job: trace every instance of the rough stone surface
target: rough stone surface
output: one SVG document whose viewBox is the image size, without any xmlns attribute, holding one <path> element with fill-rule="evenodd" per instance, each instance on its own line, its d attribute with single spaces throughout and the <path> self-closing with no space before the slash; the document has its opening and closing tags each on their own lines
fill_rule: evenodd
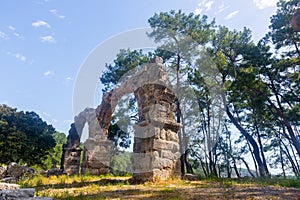
<svg viewBox="0 0 300 200">
<path fill-rule="evenodd" d="M 134 93 L 138 101 L 139 123 L 134 127 L 135 131 L 134 146 L 133 150 L 135 154 L 140 156 L 134 156 L 133 163 L 134 168 L 133 171 L 133 180 L 137 181 L 137 182 L 157 179 L 164 180 L 172 176 L 180 176 L 180 169 L 179 160 L 180 156 L 177 132 L 180 126 L 175 122 L 174 111 L 174 105 L 175 95 L 167 87 L 156 84 L 148 84 L 137 89 Z"/>
<path fill-rule="evenodd" d="M 8 199 L 6 200 L 15 199 L 24 199 L 34 197 L 34 192 L 35 192 L 34 188 L 26 188 L 24 189 L 19 189 L 7 190 L 3 190 L 0 192 L 1 196 L 0 194 L 1 199 L 5 200 Z"/>
<path fill-rule="evenodd" d="M 96 110 L 92 108 L 87 108 L 80 113 L 74 118 L 74 122 L 71 126 L 67 142 L 63 147 L 62 163 L 61 169 L 66 173 L 70 175 L 74 174 L 78 174 L 80 169 L 80 158 L 82 149 L 80 147 L 80 140 L 84 126 L 88 122 L 89 137 L 84 145 L 83 160 L 82 165 L 81 172 L 85 173 L 88 172 L 95 175 L 104 174 L 108 173 L 110 158 L 110 147 L 106 139 L 105 131 L 101 128 L 98 120 L 96 114 Z"/>
<path fill-rule="evenodd" d="M 183 177 L 184 180 L 195 181 L 199 180 L 199 176 L 194 174 L 185 174 Z"/>
<path fill-rule="evenodd" d="M 176 176 L 180 174 L 180 167 L 179 162 L 180 156 L 177 132 L 180 126 L 175 120 L 174 114 L 176 97 L 167 79 L 167 73 L 163 66 L 163 62 L 162 58 L 156 57 L 145 66 L 132 70 L 125 76 L 120 79 L 119 86 L 103 95 L 102 101 L 96 110 L 92 109 L 86 109 L 75 118 L 70 130 L 67 143 L 64 147 L 62 159 L 62 169 L 69 174 L 79 173 L 80 155 L 81 150 L 79 146 L 81 134 L 85 123 L 88 122 L 89 126 L 89 139 L 85 142 L 84 147 L 82 167 L 82 173 L 100 174 L 109 172 L 110 153 L 111 145 L 106 140 L 109 127 L 113 112 L 119 101 L 125 94 L 134 93 L 138 103 L 138 122 L 134 127 L 135 131 L 132 161 L 133 163 L 133 180 L 140 181 L 154 180 L 155 178 L 166 179 L 171 176 Z"/>
<path fill-rule="evenodd" d="M 61 169 L 57 168 L 53 168 L 49 169 L 47 172 L 43 173 L 40 173 L 43 175 L 48 177 L 51 176 L 59 176 L 63 174 L 63 171 Z"/>
<path fill-rule="evenodd" d="M 20 187 L 20 185 L 16 184 L 6 183 L 0 182 L 0 192 L 2 190 L 6 190 L 19 189 Z"/>
<path fill-rule="evenodd" d="M 84 146 L 83 159 L 81 169 L 83 174 L 84 173 L 89 173 L 94 175 L 107 174 L 110 172 L 110 154 L 112 145 L 111 141 L 93 138 L 90 138 L 85 141 Z"/>
<path fill-rule="evenodd" d="M 6 185 L 4 188 L 2 183 L 1 185 L 0 183 L 0 200 L 52 200 L 52 198 L 46 197 L 34 197 L 35 188 L 21 188 L 23 189 L 18 188 L 21 186 L 14 184 Z M 1 187 L 2 184 L 2 189 Z"/>
<path fill-rule="evenodd" d="M 3 182 L 15 182 L 21 178 L 22 176 L 27 175 L 32 175 L 35 173 L 34 169 L 24 166 L 20 165 L 16 163 L 13 162 L 6 166 L 1 166 L 0 169 L 0 177 Z"/>
</svg>

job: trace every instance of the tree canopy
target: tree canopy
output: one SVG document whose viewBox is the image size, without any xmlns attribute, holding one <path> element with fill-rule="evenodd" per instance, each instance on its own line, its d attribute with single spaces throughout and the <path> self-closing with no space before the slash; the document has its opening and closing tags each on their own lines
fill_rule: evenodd
<svg viewBox="0 0 300 200">
<path fill-rule="evenodd" d="M 186 14 L 181 11 L 175 11 L 155 13 L 148 21 L 153 31 L 147 34 L 160 45 L 150 56 L 157 55 L 163 57 L 167 69 L 176 69 L 173 83 L 178 91 L 181 87 L 191 87 L 197 100 L 199 109 L 192 122 L 198 122 L 197 130 L 185 129 L 186 126 L 182 110 L 188 110 L 190 103 L 183 96 L 182 100 L 189 103 L 176 102 L 176 121 L 182 124 L 179 134 L 181 153 L 185 154 L 185 162 L 189 173 L 187 160 L 193 161 L 193 167 L 200 167 L 202 172 L 207 176 L 231 176 L 233 171 L 236 176 L 241 176 L 237 166 L 240 162 L 247 168 L 251 176 L 270 177 L 270 167 L 279 167 L 282 171 L 282 175 L 286 176 L 287 172 L 293 172 L 296 176 L 300 176 L 300 135 L 299 130 L 300 108 L 300 83 L 299 50 L 300 34 L 292 29 L 291 22 L 292 17 L 296 10 L 298 0 L 285 1 L 279 0 L 277 4 L 277 11 L 271 18 L 270 30 L 261 40 L 256 43 L 252 40 L 251 30 L 247 28 L 240 30 L 231 30 L 224 26 L 217 26 L 214 21 L 208 22 L 206 16 Z M 120 51 L 113 65 L 107 65 L 107 69 L 101 79 L 108 90 L 114 88 L 121 76 L 131 69 L 148 61 L 147 55 L 140 51 L 127 49 Z M 255 172 L 251 171 L 249 165 L 250 161 L 254 164 Z M 128 105 L 134 105 L 130 101 Z M 247 158 L 251 157 L 252 161 Z"/>
<path fill-rule="evenodd" d="M 53 138 L 53 134 L 55 133 L 55 129 L 50 125 L 45 122 L 34 112 L 27 112 L 19 111 L 18 112 L 16 108 L 12 108 L 4 104 L 0 106 L 0 163 L 7 164 L 11 162 L 15 162 L 30 165 L 36 164 L 41 165 L 43 161 L 49 153 L 51 149 L 55 146 L 55 141 Z"/>
</svg>

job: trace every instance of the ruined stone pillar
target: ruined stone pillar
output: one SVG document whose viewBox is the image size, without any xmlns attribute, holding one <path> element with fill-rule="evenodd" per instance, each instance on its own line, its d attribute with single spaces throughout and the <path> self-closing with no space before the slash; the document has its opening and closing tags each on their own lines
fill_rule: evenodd
<svg viewBox="0 0 300 200">
<path fill-rule="evenodd" d="M 88 128 L 89 138 L 84 142 L 83 157 L 82 155 L 81 173 L 83 174 L 88 173 L 94 175 L 108 174 L 110 171 L 110 162 L 112 142 L 107 139 L 107 135 L 103 133 L 106 131 L 102 128 L 101 128 L 98 120 L 96 114 L 96 110 L 92 108 L 87 108 L 75 118 L 79 125 L 83 123 L 78 122 L 85 122 L 82 124 L 88 123 Z M 79 129 L 82 131 L 83 128 Z M 78 127 L 84 127 L 83 126 Z"/>
<path fill-rule="evenodd" d="M 112 143 L 113 142 L 106 139 L 102 139 L 90 138 L 85 141 L 84 146 L 83 161 L 82 159 L 81 173 L 84 174 L 88 173 L 94 175 L 108 174 L 110 171 L 110 160 L 112 144 Z"/>
<path fill-rule="evenodd" d="M 145 181 L 159 179 L 164 180 L 172 176 L 180 176 L 180 161 L 179 142 L 177 133 L 180 127 L 180 126 L 175 120 L 174 115 L 175 107 L 174 102 L 176 97 L 174 93 L 164 85 L 156 84 L 147 84 L 137 89 L 134 93 L 138 102 L 138 108 L 139 122 L 134 126 L 135 132 L 133 154 L 133 181 Z"/>
<path fill-rule="evenodd" d="M 66 174 L 71 175 L 79 174 L 80 162 L 80 157 L 82 149 L 80 148 L 72 148 L 74 147 L 69 148 L 64 145 L 63 148 L 63 157 L 64 155 L 63 169 L 62 169 Z"/>
<path fill-rule="evenodd" d="M 63 145 L 63 150 L 61 164 L 61 170 L 69 175 L 79 174 L 80 162 L 80 157 L 82 149 L 80 147 L 80 138 L 77 131 L 74 123 L 72 123 L 71 126 L 68 137 L 67 138 L 67 143 Z"/>
</svg>

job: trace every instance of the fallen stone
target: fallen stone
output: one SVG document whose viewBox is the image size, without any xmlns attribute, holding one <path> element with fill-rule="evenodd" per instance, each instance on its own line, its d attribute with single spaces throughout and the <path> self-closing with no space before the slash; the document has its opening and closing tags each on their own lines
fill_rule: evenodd
<svg viewBox="0 0 300 200">
<path fill-rule="evenodd" d="M 0 192 L 2 190 L 6 190 L 19 189 L 20 187 L 20 185 L 16 184 L 6 183 L 0 182 Z"/>
<path fill-rule="evenodd" d="M 186 174 L 182 177 L 184 180 L 195 181 L 199 180 L 199 179 L 198 175 L 192 174 Z"/>
<path fill-rule="evenodd" d="M 6 190 L 2 190 L 0 193 L 0 199 L 6 200 L 17 199 L 24 199 L 32 197 L 34 197 L 35 188 L 26 188 L 24 189 L 16 189 Z"/>
</svg>

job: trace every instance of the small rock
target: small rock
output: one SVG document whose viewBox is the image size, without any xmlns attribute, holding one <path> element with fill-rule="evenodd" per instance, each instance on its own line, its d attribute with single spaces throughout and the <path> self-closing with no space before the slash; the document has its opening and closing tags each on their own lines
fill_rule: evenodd
<svg viewBox="0 0 300 200">
<path fill-rule="evenodd" d="M 195 181 L 199 180 L 199 179 L 198 175 L 192 174 L 185 174 L 183 177 L 184 180 Z"/>
<path fill-rule="evenodd" d="M 20 187 L 20 185 L 16 184 L 4 183 L 0 182 L 0 190 L 6 190 L 19 189 Z"/>
</svg>

